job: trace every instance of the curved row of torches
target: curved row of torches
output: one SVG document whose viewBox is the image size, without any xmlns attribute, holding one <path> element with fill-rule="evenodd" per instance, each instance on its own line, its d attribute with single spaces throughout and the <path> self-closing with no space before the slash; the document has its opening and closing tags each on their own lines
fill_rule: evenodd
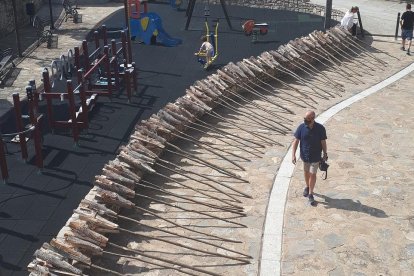
<svg viewBox="0 0 414 276">
<path fill-rule="evenodd" d="M 278 143 L 268 137 L 265 132 L 255 131 L 252 126 L 282 135 L 288 134 L 291 130 L 283 123 L 289 121 L 280 114 L 294 114 L 291 110 L 282 104 L 264 96 L 262 92 L 275 93 L 269 82 L 275 83 L 300 95 L 301 99 L 296 104 L 303 107 L 316 104 L 316 99 L 327 99 L 340 95 L 345 90 L 339 80 L 319 70 L 316 66 L 334 69 L 338 77 L 354 83 L 363 83 L 361 76 L 375 70 L 385 70 L 386 62 L 369 53 L 363 43 L 354 39 L 344 30 L 335 27 L 324 33 L 317 30 L 305 37 L 293 40 L 275 50 L 267 51 L 256 57 L 251 57 L 236 63 L 231 62 L 206 78 L 195 82 L 187 91 L 185 95 L 170 103 L 148 119 L 137 124 L 127 145 L 121 148 L 117 157 L 104 166 L 101 175 L 96 176 L 94 188 L 81 203 L 58 236 L 45 244 L 35 252 L 35 258 L 28 266 L 31 275 L 47 275 L 63 272 L 67 275 L 83 275 L 85 269 L 93 269 L 116 275 L 123 275 L 95 263 L 91 260 L 104 254 L 144 261 L 136 256 L 149 257 L 145 262 L 152 264 L 152 260 L 164 263 L 163 267 L 172 269 L 189 275 L 219 275 L 215 272 L 185 263 L 175 262 L 163 257 L 151 255 L 142 250 L 125 247 L 110 241 L 105 235 L 112 233 L 128 233 L 132 235 L 145 236 L 120 227 L 116 221 L 122 220 L 140 224 L 140 222 L 119 213 L 124 208 L 151 215 L 173 225 L 178 229 L 225 242 L 234 242 L 234 240 L 216 236 L 212 234 L 190 228 L 163 217 L 148 208 L 140 207 L 133 203 L 132 199 L 138 196 L 154 201 L 155 199 L 140 193 L 140 188 L 152 188 L 164 193 L 172 193 L 142 178 L 147 174 L 158 175 L 169 178 L 155 169 L 155 165 L 185 176 L 185 169 L 180 169 L 173 163 L 162 158 L 162 153 L 169 152 L 210 168 L 218 173 L 242 182 L 248 182 L 239 172 L 245 171 L 244 167 L 214 146 L 202 142 L 187 134 L 186 130 L 192 129 L 216 131 L 227 137 L 232 137 L 234 143 L 254 155 L 258 155 L 254 148 Z M 222 211 L 244 216 L 244 208 L 236 203 L 243 203 L 233 195 L 250 198 L 249 194 L 223 182 L 220 188 L 209 186 L 219 192 L 232 191 L 228 201 L 199 190 L 195 191 L 207 197 L 209 201 L 203 201 L 175 193 L 176 197 Z M 224 121 L 229 119 L 214 110 L 215 107 L 222 107 L 237 112 L 237 108 L 247 103 L 253 106 L 247 113 L 244 121 L 232 126 L 253 138 L 245 141 L 236 135 L 203 120 L 207 116 Z M 221 250 L 213 252 L 191 247 L 199 252 L 237 261 L 242 264 L 248 264 L 253 257 L 206 239 L 196 239 L 165 229 L 156 229 L 183 238 L 192 239 Z M 211 154 L 229 164 L 225 167 L 219 166 L 192 153 L 183 150 L 172 142 L 177 139 L 187 141 L 205 149 Z M 281 112 L 266 108 L 245 97 L 246 93 L 271 105 Z M 242 224 L 213 215 L 199 212 L 203 215 L 241 226 Z M 365 57 L 365 62 L 343 63 L 361 55 Z M 193 188 L 170 178 L 168 179 L 189 189 Z M 305 80 L 305 75 L 314 77 L 312 82 Z M 290 84 L 288 79 L 293 79 L 299 86 Z M 193 212 L 198 211 L 180 208 L 184 211 Z M 180 207 L 167 202 L 160 202 L 164 204 Z M 174 245 L 174 241 L 164 241 Z M 264 119 L 263 113 L 269 115 Z"/>
</svg>

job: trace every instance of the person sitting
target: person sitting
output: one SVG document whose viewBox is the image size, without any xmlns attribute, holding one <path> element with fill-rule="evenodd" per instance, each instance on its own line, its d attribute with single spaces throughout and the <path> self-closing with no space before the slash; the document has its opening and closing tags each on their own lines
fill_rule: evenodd
<svg viewBox="0 0 414 276">
<path fill-rule="evenodd" d="M 352 36 L 356 36 L 357 25 L 358 24 L 354 23 L 354 17 L 357 13 L 359 9 L 359 8 L 355 6 L 354 8 L 354 6 L 348 11 L 347 11 L 341 21 L 341 27 L 342 27 L 349 31 L 352 35 Z"/>
<path fill-rule="evenodd" d="M 200 54 L 205 55 L 205 60 L 201 60 L 199 59 L 200 62 L 203 63 L 206 68 L 211 64 L 213 55 L 214 57 L 214 49 L 213 45 L 209 42 L 207 36 L 201 36 L 202 44 L 199 50 L 199 52 L 195 53 L 195 55 L 200 56 Z"/>
</svg>

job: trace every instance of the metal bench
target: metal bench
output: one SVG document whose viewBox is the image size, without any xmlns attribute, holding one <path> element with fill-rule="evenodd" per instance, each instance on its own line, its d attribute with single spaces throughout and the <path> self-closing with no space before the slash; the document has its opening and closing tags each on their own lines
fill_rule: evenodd
<svg viewBox="0 0 414 276">
<path fill-rule="evenodd" d="M 14 68 L 15 66 L 15 65 L 13 61 L 13 52 L 12 48 L 8 48 L 4 50 L 0 50 L 0 84 L 2 85 L 4 80 L 7 79 L 8 75 L 10 72 L 10 68 L 8 65 L 11 63 Z"/>
<path fill-rule="evenodd" d="M 74 22 L 78 16 L 77 6 L 76 2 L 68 0 L 63 0 L 62 4 L 65 12 L 65 16 L 64 18 L 66 23 L 68 19 L 69 18 L 73 18 Z"/>
<path fill-rule="evenodd" d="M 15 66 L 12 59 L 13 55 L 13 51 L 12 48 L 8 48 L 4 50 L 0 50 L 0 73 L 1 73 L 8 63 L 12 63 L 13 66 Z"/>
<path fill-rule="evenodd" d="M 46 23 L 48 22 L 42 19 L 38 16 L 35 16 L 34 20 L 33 21 L 33 26 L 36 30 L 36 34 L 38 39 L 38 46 L 42 43 L 50 40 L 52 36 L 52 32 L 49 25 Z"/>
</svg>

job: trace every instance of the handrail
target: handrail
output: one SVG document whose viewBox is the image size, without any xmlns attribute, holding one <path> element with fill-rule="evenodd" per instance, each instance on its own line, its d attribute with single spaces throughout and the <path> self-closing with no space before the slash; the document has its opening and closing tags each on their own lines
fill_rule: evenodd
<svg viewBox="0 0 414 276">
<path fill-rule="evenodd" d="M 100 47 L 96 49 L 89 55 L 89 59 L 93 58 L 94 56 L 98 54 L 101 50 L 101 48 Z"/>
<path fill-rule="evenodd" d="M 0 133 L 0 136 L 3 137 L 11 137 L 23 134 L 25 134 L 34 130 L 36 127 L 37 126 L 33 125 L 28 129 L 20 132 L 12 133 Z"/>
</svg>

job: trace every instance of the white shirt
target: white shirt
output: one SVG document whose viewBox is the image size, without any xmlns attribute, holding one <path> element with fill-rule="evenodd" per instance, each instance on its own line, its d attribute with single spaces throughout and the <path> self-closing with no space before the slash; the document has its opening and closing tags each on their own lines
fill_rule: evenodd
<svg viewBox="0 0 414 276">
<path fill-rule="evenodd" d="M 342 18 L 341 23 L 341 27 L 343 27 L 347 29 L 348 30 L 352 28 L 354 19 L 354 13 L 350 11 L 347 11 L 344 17 Z"/>
<path fill-rule="evenodd" d="M 207 41 L 203 42 L 200 48 L 200 50 L 203 50 L 207 52 L 213 51 L 214 49 L 211 43 Z"/>
</svg>

